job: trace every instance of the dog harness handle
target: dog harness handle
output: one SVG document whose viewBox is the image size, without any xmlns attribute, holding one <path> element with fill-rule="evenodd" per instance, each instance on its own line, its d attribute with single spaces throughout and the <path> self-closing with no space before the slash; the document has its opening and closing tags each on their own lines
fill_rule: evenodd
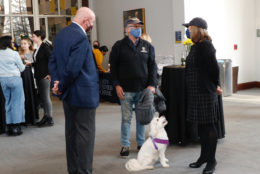
<svg viewBox="0 0 260 174">
<path fill-rule="evenodd" d="M 169 141 L 167 140 L 155 138 L 154 139 L 151 135 L 150 137 L 152 140 L 154 146 L 157 151 L 158 149 L 158 148 L 156 144 L 157 143 L 162 144 L 166 144 L 168 146 L 169 145 Z"/>
</svg>

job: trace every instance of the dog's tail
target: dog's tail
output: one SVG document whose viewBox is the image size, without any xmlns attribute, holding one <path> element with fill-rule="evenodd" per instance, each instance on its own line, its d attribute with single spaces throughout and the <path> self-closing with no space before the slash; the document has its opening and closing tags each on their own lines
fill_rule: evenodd
<svg viewBox="0 0 260 174">
<path fill-rule="evenodd" d="M 125 166 L 128 171 L 139 171 L 144 169 L 139 163 L 136 159 L 130 159 L 130 160 L 126 162 Z"/>
</svg>

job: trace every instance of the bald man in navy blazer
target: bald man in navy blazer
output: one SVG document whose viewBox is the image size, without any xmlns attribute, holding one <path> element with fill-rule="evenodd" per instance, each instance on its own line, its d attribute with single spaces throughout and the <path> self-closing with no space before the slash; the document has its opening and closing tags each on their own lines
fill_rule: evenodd
<svg viewBox="0 0 260 174">
<path fill-rule="evenodd" d="M 67 164 L 69 174 L 92 174 L 92 169 L 95 133 L 95 115 L 99 102 L 99 95 L 98 76 L 92 53 L 92 51 L 86 32 L 92 29 L 95 19 L 95 15 L 93 11 L 86 7 L 82 7 L 77 12 L 71 25 L 65 28 L 59 32 L 55 39 L 53 52 L 49 62 L 49 69 L 52 79 L 53 88 L 52 89 L 53 93 L 59 97 L 63 102 L 65 117 L 65 132 L 66 142 Z"/>
</svg>

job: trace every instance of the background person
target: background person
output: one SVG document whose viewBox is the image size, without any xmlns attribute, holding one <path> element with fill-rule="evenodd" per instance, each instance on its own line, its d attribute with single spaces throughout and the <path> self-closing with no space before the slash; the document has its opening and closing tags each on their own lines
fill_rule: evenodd
<svg viewBox="0 0 260 174">
<path fill-rule="evenodd" d="M 93 49 L 99 49 L 100 48 L 100 44 L 98 40 L 95 40 L 93 43 Z"/>
<path fill-rule="evenodd" d="M 128 35 L 124 38 L 116 42 L 112 48 L 110 55 L 110 60 L 112 77 L 116 88 L 116 91 L 121 103 L 122 118 L 121 125 L 121 143 L 122 147 L 120 153 L 120 157 L 125 157 L 129 156 L 130 140 L 130 129 L 133 109 L 133 105 L 136 106 L 141 96 L 142 92 L 145 88 L 149 88 L 154 94 L 157 83 L 156 76 L 156 67 L 154 50 L 151 44 L 144 40 L 140 39 L 141 34 L 142 30 L 143 22 L 136 18 L 131 18 L 126 21 L 126 31 Z M 140 149 L 143 144 L 145 140 L 145 126 L 140 124 L 139 122 L 136 122 L 136 139 L 138 146 L 137 148 Z"/>
<path fill-rule="evenodd" d="M 107 54 L 108 50 L 109 49 L 105 46 L 101 46 L 103 47 L 95 48 L 93 50 L 93 54 L 95 58 L 96 64 L 97 67 L 100 72 L 104 72 L 104 73 L 108 72 L 108 71 L 104 69 L 102 65 L 103 61 L 103 56 Z"/>
<path fill-rule="evenodd" d="M 22 133 L 20 124 L 25 122 L 24 95 L 22 79 L 20 76 L 21 73 L 25 68 L 20 57 L 18 53 L 12 49 L 13 45 L 12 36 L 2 36 L 0 39 L 0 81 L 1 85 L 5 98 L 6 121 L 7 127 L 8 129 L 7 134 L 13 136 L 21 135 Z"/>
<path fill-rule="evenodd" d="M 91 47 L 86 33 L 92 29 L 95 19 L 95 15 L 93 11 L 86 7 L 82 7 L 77 12 L 71 25 L 60 31 L 56 37 L 54 43 L 54 49 L 49 64 L 49 69 L 52 76 L 52 83 L 54 86 L 52 89 L 54 94 L 58 95 L 63 102 L 65 118 L 65 126 L 66 148 L 68 173 L 72 174 L 91 174 L 92 172 L 93 155 L 95 135 L 95 119 L 96 109 L 99 103 L 99 94 L 98 75 L 94 61 Z"/>
<path fill-rule="evenodd" d="M 152 40 L 150 36 L 148 36 L 150 35 L 146 33 L 142 33 L 141 38 L 142 39 L 148 41 L 150 43 L 152 43 Z"/>
<path fill-rule="evenodd" d="M 48 66 L 49 58 L 51 55 L 51 49 L 48 44 L 43 43 L 44 37 L 45 39 L 45 35 L 41 30 L 37 30 L 33 32 L 32 37 L 33 42 L 37 47 L 34 52 L 33 56 L 34 62 L 33 64 L 35 72 L 34 71 L 34 76 L 36 80 L 37 87 L 40 98 L 43 105 L 44 115 L 41 120 L 36 124 L 40 127 L 47 126 L 53 126 L 54 123 L 52 117 L 52 103 L 50 97 L 50 84 L 51 78 L 48 71 Z"/>
<path fill-rule="evenodd" d="M 189 167 L 194 168 L 199 168 L 202 164 L 207 163 L 206 167 L 203 171 L 203 174 L 212 174 L 214 171 L 217 163 L 215 157 L 216 150 L 217 144 L 217 130 L 215 124 L 218 120 L 217 116 L 218 108 L 218 100 L 217 95 L 222 93 L 222 91 L 219 86 L 219 69 L 216 58 L 216 51 L 212 43 L 212 39 L 207 32 L 207 24 L 205 20 L 201 18 L 194 18 L 188 23 L 183 25 L 189 28 L 191 40 L 195 44 L 192 46 L 186 61 L 186 77 L 187 99 L 187 121 L 198 123 L 198 132 L 200 137 L 201 149 L 201 153 L 199 157 L 196 162 L 190 164 Z"/>
<path fill-rule="evenodd" d="M 24 37 L 21 38 L 21 44 L 19 50 L 19 54 L 21 58 L 26 66 L 24 71 L 22 73 L 23 84 L 25 97 L 25 114 L 26 124 L 34 124 L 36 123 L 36 119 L 38 119 L 38 115 L 37 102 L 37 93 L 35 87 L 31 64 L 33 63 L 33 51 L 34 51 L 32 42 L 29 38 L 24 36 Z"/>
</svg>

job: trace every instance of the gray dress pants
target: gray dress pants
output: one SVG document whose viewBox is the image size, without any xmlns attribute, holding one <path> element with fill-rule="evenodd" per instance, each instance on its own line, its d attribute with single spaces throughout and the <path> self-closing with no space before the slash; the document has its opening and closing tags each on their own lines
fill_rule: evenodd
<svg viewBox="0 0 260 174">
<path fill-rule="evenodd" d="M 94 149 L 95 133 L 95 119 L 96 109 L 81 108 L 73 106 L 69 104 L 65 101 L 63 101 L 63 104 L 65 116 L 65 131 L 66 145 L 67 165 L 69 174 L 92 174 L 93 153 Z"/>
<path fill-rule="evenodd" d="M 43 79 L 39 80 L 36 80 L 37 88 L 38 88 L 38 92 L 40 96 L 41 102 L 43 103 L 44 115 L 46 115 L 50 117 L 52 117 L 52 103 L 50 97 L 50 81 L 47 79 Z"/>
</svg>

